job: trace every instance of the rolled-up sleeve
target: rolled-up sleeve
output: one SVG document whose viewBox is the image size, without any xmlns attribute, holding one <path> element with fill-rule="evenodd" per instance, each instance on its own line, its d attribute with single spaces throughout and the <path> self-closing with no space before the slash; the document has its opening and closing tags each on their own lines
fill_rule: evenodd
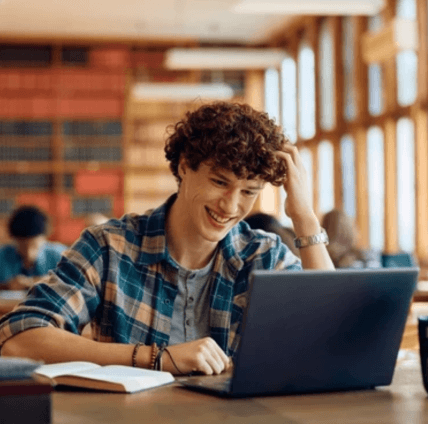
<svg viewBox="0 0 428 424">
<path fill-rule="evenodd" d="M 25 299 L 11 312 L 0 318 L 0 348 L 8 338 L 28 329 L 51 326 L 64 329 L 76 334 L 80 334 L 84 326 L 93 319 L 100 301 L 101 282 L 105 267 L 105 262 L 99 242 L 90 232 L 85 231 L 74 245 L 64 253 L 57 267 L 30 289 Z"/>
</svg>

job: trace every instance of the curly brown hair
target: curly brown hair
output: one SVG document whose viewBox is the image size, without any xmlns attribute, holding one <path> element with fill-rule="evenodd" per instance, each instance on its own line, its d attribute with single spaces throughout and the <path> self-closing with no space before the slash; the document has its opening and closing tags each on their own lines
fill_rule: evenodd
<svg viewBox="0 0 428 424">
<path fill-rule="evenodd" d="M 216 102 L 211 104 L 204 105 L 193 112 L 187 112 L 184 118 L 172 127 L 172 133 L 166 141 L 165 151 L 167 160 L 170 161 L 170 169 L 180 184 L 178 169 L 180 158 L 184 157 L 188 165 L 192 170 L 196 171 L 202 162 L 208 162 L 215 168 L 221 168 L 232 172 L 240 179 L 253 179 L 257 177 L 276 186 L 280 185 L 284 182 L 286 171 L 285 163 L 276 156 L 275 151 L 282 150 L 283 145 L 288 142 L 279 126 L 265 113 L 254 110 L 251 106 L 244 104 L 221 102 Z"/>
</svg>

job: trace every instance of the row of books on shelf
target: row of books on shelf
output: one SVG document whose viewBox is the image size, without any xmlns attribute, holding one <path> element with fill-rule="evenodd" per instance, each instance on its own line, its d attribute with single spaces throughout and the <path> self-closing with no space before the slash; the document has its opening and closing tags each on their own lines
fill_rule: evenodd
<svg viewBox="0 0 428 424">
<path fill-rule="evenodd" d="M 67 121 L 62 124 L 62 131 L 64 135 L 83 136 L 103 136 L 122 135 L 122 123 L 119 121 L 92 121 L 94 122 L 86 121 Z"/>
<path fill-rule="evenodd" d="M 97 98 L 91 97 L 68 98 L 46 97 L 36 96 L 38 97 L 0 97 L 0 117 L 7 118 L 11 117 L 34 118 L 73 117 L 78 118 L 82 117 L 119 118 L 122 116 L 124 108 L 124 100 L 120 97 L 101 97 Z"/>
<path fill-rule="evenodd" d="M 122 125 L 121 121 L 67 121 L 62 123 L 61 128 L 62 134 L 69 136 L 118 136 L 122 135 Z M 49 136 L 53 134 L 53 126 L 52 122 L 46 121 L 25 121 L 21 120 L 17 121 L 12 120 L 10 121 L 0 121 L 0 142 L 2 141 L 1 136 L 32 136 L 36 137 L 43 136 Z M 13 140 L 18 141 L 19 139 Z"/>
<path fill-rule="evenodd" d="M 120 162 L 122 159 L 122 149 L 119 145 L 119 147 L 78 147 L 66 148 L 64 154 L 64 160 L 69 161 L 107 161 Z"/>
<path fill-rule="evenodd" d="M 65 192 L 73 191 L 78 194 L 85 195 L 89 194 L 93 195 L 100 194 L 119 194 L 123 192 L 123 171 L 108 171 L 102 172 L 80 171 L 75 174 L 64 174 L 62 177 L 62 186 Z M 25 174 L 8 173 L 6 174 L 0 174 L 0 189 L 25 190 L 30 189 L 47 191 L 52 189 L 53 175 L 48 173 L 44 174 L 39 173 Z M 145 182 L 149 184 L 149 180 L 143 180 L 136 178 L 134 185 L 137 191 L 137 184 Z M 173 182 L 173 178 L 165 177 L 169 184 Z M 152 184 L 160 184 L 160 181 L 152 181 Z"/>
<path fill-rule="evenodd" d="M 58 91 L 65 92 L 86 91 L 95 92 L 99 91 L 104 92 L 111 92 L 120 95 L 124 95 L 127 81 L 126 73 L 122 72 L 95 72 L 90 70 L 74 69 L 32 69 L 20 68 L 0 69 L 0 92 L 5 92 L 9 91 L 13 92 L 18 91 L 26 92 L 30 91 L 45 92 L 54 92 Z"/>
<path fill-rule="evenodd" d="M 66 148 L 62 158 L 66 161 L 78 161 L 82 162 L 89 161 L 95 161 L 120 162 L 122 159 L 122 151 L 121 147 L 79 147 L 75 148 Z M 34 162 L 48 161 L 52 160 L 52 152 L 51 148 L 26 148 L 6 146 L 0 146 L 0 162 L 9 161 L 9 162 L 20 161 L 36 161 Z"/>
<path fill-rule="evenodd" d="M 32 121 L 0 121 L 0 136 L 33 136 L 37 137 L 42 136 L 49 136 L 53 134 L 53 124 L 48 121 L 30 122 Z"/>
<path fill-rule="evenodd" d="M 7 215 L 12 212 L 14 208 L 24 204 L 32 204 L 37 206 L 56 217 L 80 217 L 95 213 L 101 213 L 109 216 L 113 216 L 115 211 L 121 209 L 121 202 L 118 203 L 116 196 L 81 197 L 68 195 L 62 195 L 58 202 L 55 202 L 54 197 L 49 193 L 42 192 L 38 194 L 39 198 L 35 202 L 33 197 L 28 198 L 25 193 L 14 197 L 10 197 L 6 199 L 0 199 L 0 215 Z M 35 193 L 29 193 L 32 195 Z"/>
<path fill-rule="evenodd" d="M 53 186 L 53 178 L 51 174 L 0 174 L 0 189 L 33 190 L 50 190 Z"/>
<path fill-rule="evenodd" d="M 52 151 L 50 147 L 27 148 L 8 146 L 0 146 L 0 161 L 48 161 L 52 160 Z"/>
</svg>

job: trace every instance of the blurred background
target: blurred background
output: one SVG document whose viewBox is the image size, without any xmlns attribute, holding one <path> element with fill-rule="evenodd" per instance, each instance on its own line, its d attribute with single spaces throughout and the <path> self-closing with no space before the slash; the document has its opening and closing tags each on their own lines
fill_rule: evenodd
<svg viewBox="0 0 428 424">
<path fill-rule="evenodd" d="M 402 252 L 410 253 L 424 269 L 428 263 L 428 125 L 427 121 L 428 91 L 428 9 L 426 0 L 271 0 L 120 0 L 39 0 L 35 3 L 22 0 L 0 0 L 0 244 L 8 241 L 6 223 L 12 209 L 24 204 L 37 205 L 52 217 L 53 230 L 50 239 L 69 245 L 77 238 L 94 212 L 113 218 L 129 212 L 141 213 L 160 204 L 177 189 L 163 155 L 167 127 L 180 119 L 186 110 L 197 108 L 204 102 L 221 99 L 250 103 L 254 107 L 265 110 L 280 123 L 289 139 L 299 147 L 310 178 L 314 209 L 320 218 L 334 208 L 343 211 L 352 219 L 358 231 L 358 246 L 392 255 Z M 253 210 L 275 215 L 285 227 L 291 225 L 283 210 L 284 190 L 267 186 Z"/>
</svg>

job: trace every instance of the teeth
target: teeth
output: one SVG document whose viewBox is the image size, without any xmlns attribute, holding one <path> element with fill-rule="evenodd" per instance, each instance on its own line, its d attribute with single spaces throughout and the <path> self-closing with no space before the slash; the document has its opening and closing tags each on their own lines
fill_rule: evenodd
<svg viewBox="0 0 428 424">
<path fill-rule="evenodd" d="M 222 218 L 214 212 L 208 209 L 207 210 L 208 212 L 211 217 L 217 222 L 221 224 L 224 224 L 228 222 L 232 218 Z"/>
</svg>

